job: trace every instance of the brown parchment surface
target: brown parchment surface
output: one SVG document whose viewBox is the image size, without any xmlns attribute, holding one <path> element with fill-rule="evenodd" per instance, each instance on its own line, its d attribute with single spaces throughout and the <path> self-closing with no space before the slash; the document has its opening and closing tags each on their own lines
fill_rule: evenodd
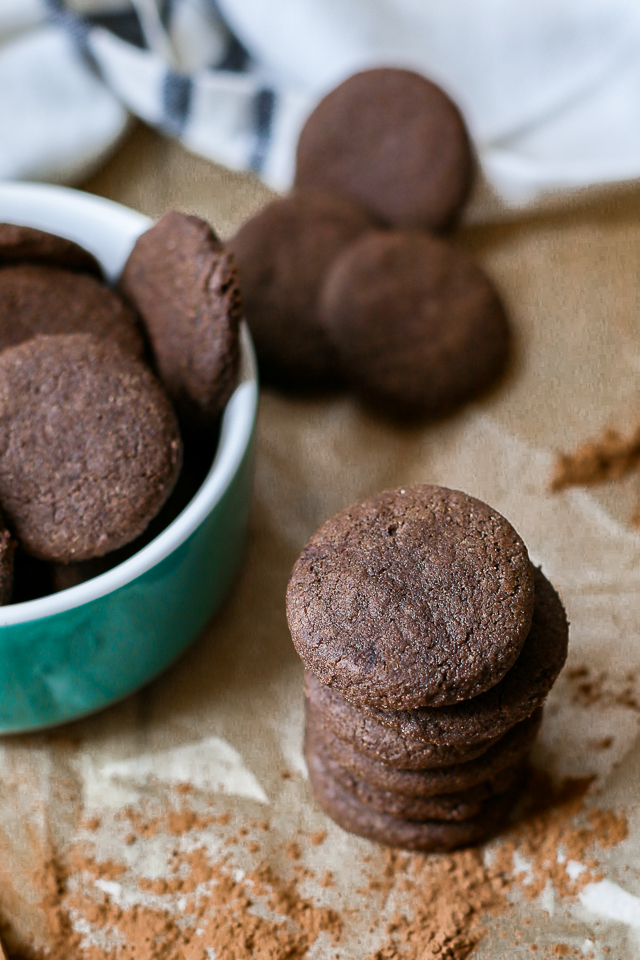
<svg viewBox="0 0 640 960">
<path fill-rule="evenodd" d="M 579 697 L 565 673 L 552 693 L 535 755 L 537 765 L 555 777 L 598 775 L 587 799 L 627 816 L 629 839 L 595 854 L 603 876 L 633 897 L 640 898 L 640 743 L 638 712 L 616 695 L 630 684 L 640 701 L 640 534 L 629 519 L 640 506 L 639 476 L 595 487 L 548 493 L 556 450 L 573 448 L 610 425 L 625 431 L 640 418 L 640 188 L 585 195 L 583 202 L 461 228 L 456 239 L 479 259 L 503 293 L 515 330 L 514 360 L 506 379 L 492 394 L 441 423 L 406 429 L 379 422 L 347 396 L 302 401 L 264 390 L 260 405 L 255 486 L 249 539 L 242 573 L 222 610 L 187 654 L 161 679 L 120 705 L 56 733 L 0 740 L 0 915 L 10 948 L 29 940 L 46 947 L 47 932 L 38 867 L 66 853 L 91 817 L 100 818 L 98 856 L 125 863 L 142 877 L 161 878 L 164 864 L 157 843 L 125 841 L 120 812 L 144 803 L 176 804 L 176 786 L 189 781 L 196 802 L 219 815 L 229 810 L 239 823 L 268 819 L 272 826 L 261 852 L 274 867 L 286 869 L 285 844 L 322 829 L 327 839 L 303 854 L 314 871 L 332 870 L 335 883 L 317 894 L 327 906 L 353 909 L 339 949 L 320 936 L 310 956 L 365 957 L 385 942 L 390 910 L 362 894 L 363 877 L 382 868 L 383 852 L 373 844 L 344 834 L 313 805 L 301 751 L 303 724 L 302 669 L 289 639 L 284 612 L 284 593 L 291 566 L 305 541 L 321 522 L 356 499 L 396 485 L 428 480 L 462 489 L 489 502 L 508 517 L 562 595 L 571 621 L 570 667 L 600 678 L 599 697 Z M 224 238 L 271 196 L 253 178 L 222 171 L 139 126 L 87 188 L 156 217 L 173 207 L 205 216 Z M 624 901 L 630 909 L 622 919 L 586 907 L 578 898 L 564 897 L 550 885 L 536 898 L 515 897 L 511 908 L 486 922 L 487 933 L 472 955 L 477 958 L 532 957 L 531 943 L 543 950 L 561 941 L 579 954 L 632 960 L 640 956 L 640 899 Z M 505 953 L 505 938 L 518 928 L 525 933 Z"/>
</svg>

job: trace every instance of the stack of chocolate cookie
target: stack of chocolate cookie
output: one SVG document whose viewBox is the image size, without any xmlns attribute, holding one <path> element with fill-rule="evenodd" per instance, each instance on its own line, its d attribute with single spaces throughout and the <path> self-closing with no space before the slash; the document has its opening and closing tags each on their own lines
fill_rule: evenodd
<svg viewBox="0 0 640 960">
<path fill-rule="evenodd" d="M 320 102 L 303 127 L 298 146 L 295 188 L 289 196 L 276 200 L 243 225 L 228 246 L 236 256 L 247 316 L 264 378 L 280 386 L 314 388 L 346 384 L 366 402 L 389 416 L 414 418 L 441 414 L 478 394 L 502 374 L 508 355 L 509 329 L 502 303 L 488 277 L 464 252 L 438 235 L 453 225 L 468 195 L 474 167 L 469 138 L 460 111 L 442 89 L 422 76 L 406 70 L 384 68 L 365 71 L 349 78 Z"/>
<path fill-rule="evenodd" d="M 482 841 L 501 829 L 524 781 L 528 754 L 541 722 L 543 703 L 565 662 L 569 630 L 561 601 L 545 576 L 530 563 L 525 545 L 510 524 L 497 512 L 469 495 L 435 486 L 421 485 L 385 492 L 339 513 L 316 532 L 295 564 L 287 591 L 287 615 L 293 641 L 306 667 L 306 754 L 313 791 L 320 806 L 344 829 L 390 845 L 426 851 L 446 850 Z"/>
</svg>

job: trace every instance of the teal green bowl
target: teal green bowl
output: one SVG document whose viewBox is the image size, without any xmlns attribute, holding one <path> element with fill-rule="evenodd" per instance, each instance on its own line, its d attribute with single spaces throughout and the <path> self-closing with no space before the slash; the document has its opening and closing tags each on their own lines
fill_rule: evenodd
<svg viewBox="0 0 640 960">
<path fill-rule="evenodd" d="M 251 494 L 253 446 L 258 394 L 255 358 L 246 326 L 242 331 L 242 369 L 239 384 L 224 412 L 218 446 L 209 474 L 188 506 L 159 536 L 124 563 L 83 584 L 36 600 L 0 607 L 0 733 L 22 732 L 63 723 L 106 707 L 138 689 L 160 674 L 188 647 L 223 602 L 241 562 Z M 79 242 L 97 257 L 110 281 L 116 280 L 138 235 L 150 227 L 151 220 L 118 204 L 73 190 L 44 184 L 0 184 L 0 220 L 39 228 Z"/>
</svg>

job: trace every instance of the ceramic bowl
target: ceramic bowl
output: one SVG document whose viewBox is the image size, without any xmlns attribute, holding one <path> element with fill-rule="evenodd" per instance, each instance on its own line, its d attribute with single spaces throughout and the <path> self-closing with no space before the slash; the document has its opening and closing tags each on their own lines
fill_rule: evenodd
<svg viewBox="0 0 640 960">
<path fill-rule="evenodd" d="M 242 369 L 239 383 L 224 412 L 217 452 L 205 481 L 185 509 L 159 536 L 125 562 L 81 585 L 31 601 L 0 607 L 0 732 L 5 733 L 48 727 L 94 712 L 132 693 L 162 672 L 188 647 L 220 605 L 232 583 L 241 560 L 251 494 L 252 458 L 258 393 L 255 358 L 248 331 L 242 327 Z M 113 202 L 66 188 L 46 185 L 0 183 L 0 221 L 36 227 L 75 240 L 96 255 L 110 281 L 117 280 L 137 236 L 151 225 L 149 218 Z"/>
</svg>

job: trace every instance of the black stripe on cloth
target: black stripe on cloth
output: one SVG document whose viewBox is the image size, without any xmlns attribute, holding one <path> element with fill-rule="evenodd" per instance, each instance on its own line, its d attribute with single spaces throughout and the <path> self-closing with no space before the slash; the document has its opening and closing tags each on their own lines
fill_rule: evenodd
<svg viewBox="0 0 640 960">
<path fill-rule="evenodd" d="M 159 9 L 159 18 L 166 29 L 169 25 L 173 11 L 174 4 L 173 0 L 160 0 Z"/>
<path fill-rule="evenodd" d="M 255 141 L 252 153 L 249 160 L 250 169 L 255 173 L 260 173 L 263 168 L 270 140 L 276 96 L 273 90 L 263 88 L 256 93 L 254 100 L 254 123 Z"/>
<path fill-rule="evenodd" d="M 147 49 L 147 44 L 136 11 L 126 11 L 128 12 L 108 13 L 86 15 L 85 19 L 92 26 L 97 26 L 105 28 L 121 39 L 141 49 Z"/>
<path fill-rule="evenodd" d="M 221 12 L 218 0 L 205 0 L 206 4 L 212 11 L 222 22 L 226 24 L 226 19 Z"/>
<path fill-rule="evenodd" d="M 163 115 L 161 123 L 162 128 L 171 135 L 178 136 L 182 133 L 189 115 L 192 97 L 193 85 L 191 77 L 185 74 L 168 70 L 164 77 L 162 93 L 162 105 Z"/>
<path fill-rule="evenodd" d="M 227 71 L 239 73 L 246 72 L 248 68 L 250 60 L 250 56 L 247 50 L 242 44 L 234 35 L 230 35 L 228 46 L 222 59 L 216 66 L 217 69 Z"/>
<path fill-rule="evenodd" d="M 217 1 L 218 0 L 206 0 L 207 4 L 213 13 L 220 21 L 227 31 L 229 35 L 228 45 L 222 58 L 219 62 L 211 65 L 215 69 L 238 73 L 247 71 L 250 61 L 250 55 L 242 43 L 233 33 L 230 29 Z M 170 3 L 175 0 L 169 0 Z"/>
<path fill-rule="evenodd" d="M 88 47 L 88 42 L 89 28 L 82 18 L 67 9 L 64 0 L 44 0 L 44 4 L 47 12 L 48 19 L 53 23 L 64 28 L 82 51 L 86 54 Z"/>
</svg>

